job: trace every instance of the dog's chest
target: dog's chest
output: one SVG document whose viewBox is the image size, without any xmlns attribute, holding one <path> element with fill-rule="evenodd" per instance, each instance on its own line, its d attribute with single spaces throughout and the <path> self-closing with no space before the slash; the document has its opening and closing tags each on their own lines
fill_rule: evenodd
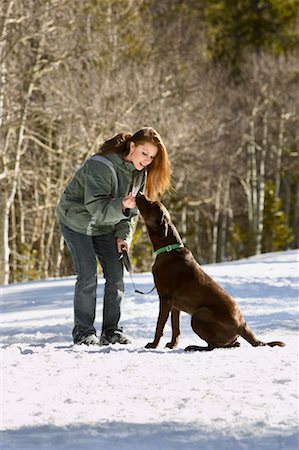
<svg viewBox="0 0 299 450">
<path fill-rule="evenodd" d="M 196 278 L 196 273 L 198 269 L 197 263 L 192 261 L 188 258 L 186 259 L 182 253 L 178 252 L 174 252 L 156 258 L 155 262 L 152 268 L 152 271 L 157 289 L 161 293 L 170 297 L 174 296 L 178 293 L 182 294 L 185 290 L 189 291 L 189 284 L 193 285 Z"/>
</svg>

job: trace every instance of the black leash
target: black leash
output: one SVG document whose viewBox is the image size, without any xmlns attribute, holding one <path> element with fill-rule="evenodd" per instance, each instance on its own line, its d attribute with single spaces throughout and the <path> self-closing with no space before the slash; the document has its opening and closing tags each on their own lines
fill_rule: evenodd
<svg viewBox="0 0 299 450">
<path fill-rule="evenodd" d="M 132 268 L 130 260 L 127 252 L 125 247 L 123 247 L 122 250 L 122 254 L 120 255 L 120 259 L 121 259 L 127 271 L 129 272 L 132 284 L 135 292 L 143 295 L 147 295 L 151 293 L 155 288 L 155 284 L 154 287 L 148 292 L 143 292 L 137 289 L 134 283 L 132 275 Z"/>
</svg>

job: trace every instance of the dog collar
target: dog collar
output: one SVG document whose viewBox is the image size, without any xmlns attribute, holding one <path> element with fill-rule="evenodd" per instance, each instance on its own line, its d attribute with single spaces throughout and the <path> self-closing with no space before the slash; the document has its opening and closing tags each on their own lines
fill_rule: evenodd
<svg viewBox="0 0 299 450">
<path fill-rule="evenodd" d="M 169 252 L 175 249 L 181 248 L 185 246 L 182 244 L 171 244 L 173 245 L 168 245 L 159 249 L 153 252 L 157 255 L 164 252 Z"/>
</svg>

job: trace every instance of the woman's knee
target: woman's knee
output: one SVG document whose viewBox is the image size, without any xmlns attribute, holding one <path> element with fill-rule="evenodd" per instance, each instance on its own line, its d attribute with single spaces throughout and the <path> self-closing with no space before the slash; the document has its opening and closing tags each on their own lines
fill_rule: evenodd
<svg viewBox="0 0 299 450">
<path fill-rule="evenodd" d="M 107 279 L 106 277 L 105 290 L 115 290 L 124 291 L 124 283 L 123 278 L 113 278 Z"/>
</svg>

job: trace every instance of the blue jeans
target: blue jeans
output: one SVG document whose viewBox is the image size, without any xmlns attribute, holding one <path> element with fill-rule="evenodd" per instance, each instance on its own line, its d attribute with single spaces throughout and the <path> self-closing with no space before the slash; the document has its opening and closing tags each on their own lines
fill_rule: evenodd
<svg viewBox="0 0 299 450">
<path fill-rule="evenodd" d="M 124 294 L 123 267 L 117 248 L 117 243 L 116 238 L 113 233 L 97 236 L 88 236 L 74 231 L 61 222 L 60 223 L 61 231 L 72 257 L 77 278 L 74 295 L 74 323 L 73 336 L 74 342 L 79 341 L 81 337 L 96 333 L 94 326 L 96 307 L 97 273 L 97 257 L 102 267 L 105 280 L 103 312 L 102 332 L 109 334 L 118 329 L 118 325 L 121 313 L 121 306 Z"/>
</svg>

